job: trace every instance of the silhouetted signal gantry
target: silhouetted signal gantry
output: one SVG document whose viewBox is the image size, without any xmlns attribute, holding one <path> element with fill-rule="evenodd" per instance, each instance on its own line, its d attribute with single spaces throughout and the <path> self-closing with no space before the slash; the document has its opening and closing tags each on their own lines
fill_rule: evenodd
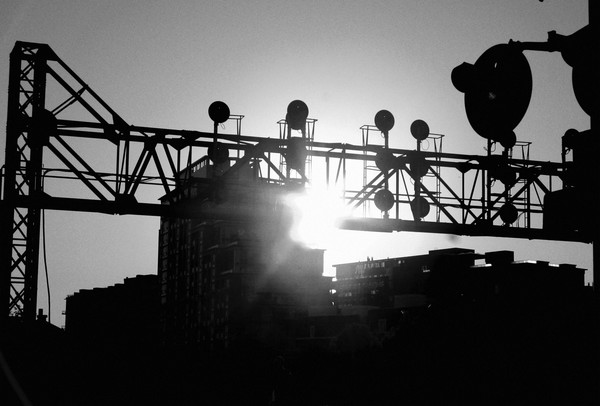
<svg viewBox="0 0 600 406">
<path fill-rule="evenodd" d="M 6 158 L 3 170 L 2 223 L 0 246 L 0 299 L 7 315 L 35 318 L 41 209 L 48 209 L 191 218 L 230 219 L 251 217 L 271 221 L 276 202 L 257 211 L 227 197 L 228 188 L 251 188 L 254 183 L 293 192 L 320 182 L 336 189 L 349 207 L 362 214 L 340 218 L 340 227 L 368 231 L 406 231 L 583 241 L 590 241 L 590 236 L 576 228 L 543 229 L 544 197 L 564 184 L 567 163 L 536 162 L 528 159 L 527 144 L 514 141 L 511 133 L 526 109 L 526 90 L 515 91 L 522 98 L 517 112 L 509 112 L 510 122 L 491 126 L 477 116 L 488 112 L 468 112 L 482 97 L 490 103 L 499 103 L 501 112 L 511 108 L 512 93 L 503 93 L 504 86 L 466 102 L 469 120 L 479 134 L 505 146 L 501 154 L 474 155 L 454 154 L 423 148 L 423 143 L 435 136 L 424 121 L 416 120 L 409 130 L 416 141 L 416 148 L 411 150 L 389 148 L 388 140 L 395 123 L 392 113 L 381 109 L 374 118 L 377 129 L 384 135 L 384 145 L 317 142 L 314 137 L 315 119 L 309 117 L 308 105 L 296 99 L 288 106 L 279 139 L 242 135 L 240 129 L 241 115 L 233 115 L 225 102 L 215 102 L 207 109 L 215 128 L 210 132 L 129 125 L 45 44 L 17 42 L 11 54 L 10 65 Z M 504 46 L 489 50 L 473 67 L 464 68 L 461 86 L 467 96 L 479 86 L 486 69 L 498 70 L 500 85 L 512 78 L 511 63 L 526 64 Z M 238 130 L 232 134 L 219 134 L 219 124 L 236 121 Z M 200 192 L 191 200 L 179 195 L 193 182 Z M 165 196 L 169 204 L 156 203 L 159 196 Z M 503 57 L 511 61 L 504 70 Z"/>
</svg>

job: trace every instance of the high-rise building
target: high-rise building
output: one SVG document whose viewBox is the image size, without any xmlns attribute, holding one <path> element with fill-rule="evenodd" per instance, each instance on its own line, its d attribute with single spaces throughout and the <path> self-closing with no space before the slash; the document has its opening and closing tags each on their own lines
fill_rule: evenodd
<svg viewBox="0 0 600 406">
<path fill-rule="evenodd" d="M 257 344 L 272 346 L 285 346 L 291 342 L 294 321 L 307 315 L 313 306 L 332 306 L 329 294 L 331 279 L 323 276 L 323 250 L 306 248 L 289 238 L 290 209 L 283 203 L 285 196 L 295 187 L 271 182 L 260 177 L 250 164 L 222 176 L 229 168 L 229 163 L 212 165 L 206 156 L 189 167 L 180 179 L 187 178 L 187 182 L 171 195 L 162 197 L 162 204 L 198 206 L 199 210 L 227 212 L 229 219 L 225 220 L 210 217 L 197 219 L 161 218 L 159 243 L 159 268 L 161 307 L 161 324 L 164 341 L 166 345 L 190 345 L 208 349 L 222 349 L 237 345 Z"/>
</svg>

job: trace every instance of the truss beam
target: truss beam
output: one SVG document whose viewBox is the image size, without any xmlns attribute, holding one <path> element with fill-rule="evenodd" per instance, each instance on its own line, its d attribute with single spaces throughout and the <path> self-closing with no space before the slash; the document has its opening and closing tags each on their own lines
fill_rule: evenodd
<svg viewBox="0 0 600 406">
<path fill-rule="evenodd" d="M 339 220 L 340 227 L 356 230 L 387 232 L 402 231 L 590 242 L 589 236 L 576 232 L 551 232 L 543 228 L 543 196 L 562 184 L 565 164 L 512 158 L 511 154 L 483 156 L 396 149 L 386 149 L 394 158 L 393 167 L 384 173 L 377 170 L 365 172 L 363 167 L 375 168 L 376 156 L 383 146 L 314 142 L 314 120 L 309 124 L 310 136 L 306 142 L 307 162 L 312 166 L 309 180 L 302 169 L 292 178 L 288 169 L 280 169 L 288 149 L 288 137 L 268 138 L 239 134 L 241 116 L 236 116 L 238 134 L 226 134 L 129 125 L 91 89 L 47 45 L 17 42 L 11 56 L 10 66 L 6 158 L 1 185 L 3 192 L 0 211 L 3 226 L 0 232 L 0 299 L 6 315 L 34 318 L 36 311 L 37 277 L 41 209 L 171 217 L 221 219 L 261 217 L 269 221 L 269 210 L 257 213 L 256 208 L 239 202 L 217 201 L 215 191 L 232 184 L 242 188 L 257 184 L 292 188 L 319 183 L 341 190 L 341 198 L 363 216 L 346 217 Z M 372 208 L 374 193 L 386 186 L 394 196 L 393 217 Z M 436 209 L 435 218 L 413 219 L 410 201 L 419 196 Z M 216 142 L 233 155 L 218 167 L 207 158 L 207 150 Z M 46 106 L 46 83 L 52 79 L 65 96 L 54 108 Z M 500 209 L 511 204 L 525 220 L 508 223 L 501 219 Z M 81 145 L 90 143 L 107 148 L 106 165 L 99 167 L 97 156 Z M 414 157 L 422 159 L 430 166 L 428 174 L 420 178 L 409 166 Z M 77 105 L 91 117 L 88 121 L 65 119 L 65 112 Z M 497 172 L 514 174 L 514 182 L 505 182 Z M 186 202 L 182 193 L 191 193 L 193 188 L 196 197 Z M 161 195 L 169 204 L 158 204 Z"/>
</svg>

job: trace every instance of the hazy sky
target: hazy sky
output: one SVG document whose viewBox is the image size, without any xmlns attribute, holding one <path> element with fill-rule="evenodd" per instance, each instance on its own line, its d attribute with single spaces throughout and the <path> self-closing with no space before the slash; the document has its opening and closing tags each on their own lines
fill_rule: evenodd
<svg viewBox="0 0 600 406">
<path fill-rule="evenodd" d="M 462 94 L 455 90 L 450 81 L 450 71 L 463 61 L 474 62 L 488 47 L 511 40 L 545 41 L 550 30 L 569 35 L 588 23 L 587 0 L 480 0 L 294 1 L 90 1 L 60 0 L 46 1 L 0 0 L 0 86 L 7 90 L 9 54 L 16 40 L 46 43 L 114 109 L 130 124 L 209 131 L 213 128 L 206 112 L 211 102 L 223 99 L 235 114 L 244 114 L 243 134 L 277 138 L 277 121 L 284 117 L 288 102 L 302 98 L 310 107 L 310 117 L 318 118 L 315 140 L 361 144 L 360 125 L 372 124 L 374 114 L 382 108 L 393 112 L 397 122 L 389 137 L 391 147 L 413 149 L 415 144 L 407 129 L 416 118 L 427 120 L 432 132 L 444 134 L 444 152 L 484 154 L 485 141 L 470 128 L 464 111 Z M 158 218 L 46 212 L 47 255 L 52 293 L 52 322 L 63 325 L 64 297 L 80 289 L 111 285 L 136 274 L 156 273 Z M 517 259 L 539 259 L 591 268 L 591 245 L 503 239 L 455 237 L 405 233 L 383 234 L 346 232 L 326 253 L 327 273 L 332 263 L 364 260 L 367 255 L 377 258 L 420 254 L 432 249 L 459 246 L 484 251 L 503 249 L 515 250 Z M 527 53 L 535 81 L 530 108 L 516 131 L 519 140 L 532 141 L 531 159 L 560 162 L 560 138 L 568 128 L 589 129 L 589 119 L 576 103 L 571 86 L 571 71 L 559 54 Z M 46 309 L 45 281 L 40 278 L 38 307 Z M 6 96 L 0 99 L 0 122 L 6 123 Z M 0 145 L 4 145 L 5 135 L 2 131 Z M 3 147 L 0 162 L 4 163 Z"/>
</svg>

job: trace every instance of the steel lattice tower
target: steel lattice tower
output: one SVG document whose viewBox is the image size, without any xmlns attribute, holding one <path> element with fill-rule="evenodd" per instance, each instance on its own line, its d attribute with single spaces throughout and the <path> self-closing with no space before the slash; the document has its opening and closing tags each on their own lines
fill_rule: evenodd
<svg viewBox="0 0 600 406">
<path fill-rule="evenodd" d="M 9 303 L 9 315 L 21 315 L 27 319 L 35 318 L 37 288 L 40 223 L 40 209 L 32 207 L 17 207 L 16 202 L 17 198 L 22 196 L 35 197 L 42 193 L 42 154 L 45 135 L 40 127 L 34 123 L 39 122 L 45 113 L 46 69 L 48 60 L 52 58 L 52 51 L 47 45 L 39 44 L 17 43 L 10 56 L 9 99 L 8 107 L 5 176 L 1 214 L 2 221 L 0 251 L 1 286 L 0 299 L 2 303 Z"/>
</svg>

